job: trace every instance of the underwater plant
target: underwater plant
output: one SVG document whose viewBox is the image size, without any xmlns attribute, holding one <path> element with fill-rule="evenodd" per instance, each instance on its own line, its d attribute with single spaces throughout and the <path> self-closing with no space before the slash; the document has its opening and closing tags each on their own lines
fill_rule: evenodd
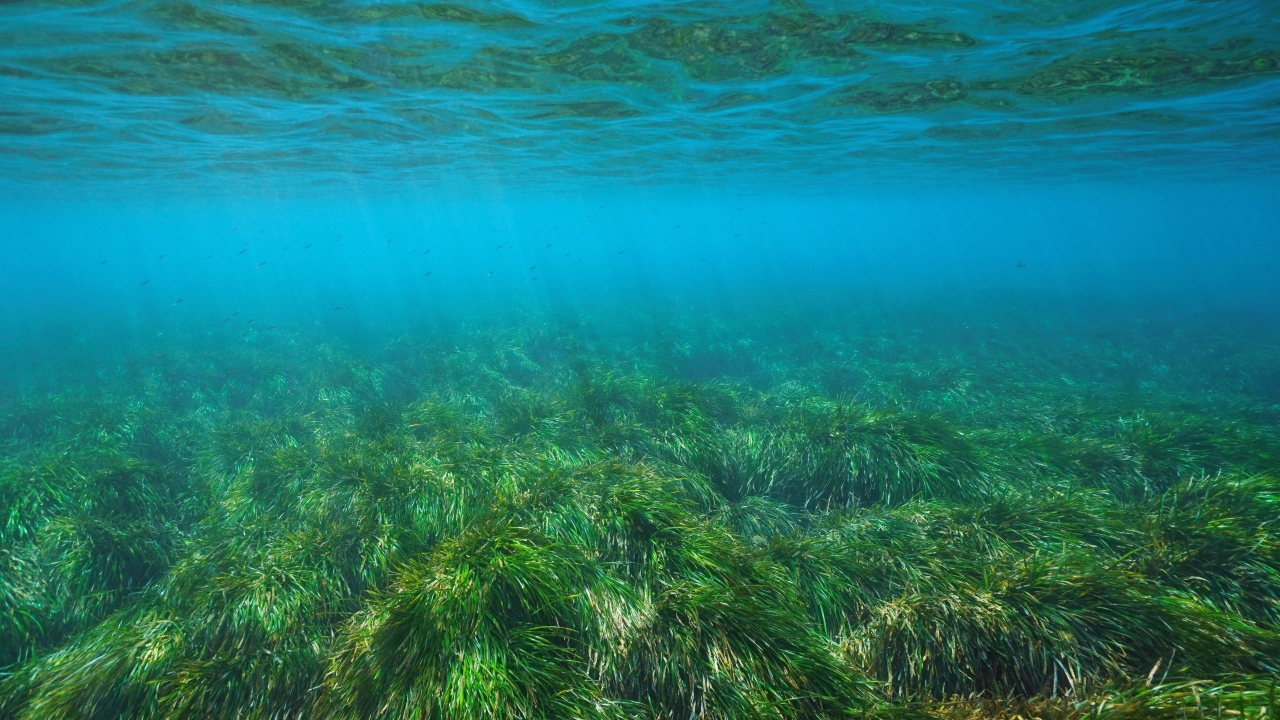
<svg viewBox="0 0 1280 720">
<path fill-rule="evenodd" d="M 52 392 L 36 378 L 11 378 L 0 415 L 0 718 L 821 718 L 891 716 L 1185 717 L 1187 712 L 1269 717 L 1280 649 L 1280 486 L 1274 411 L 1260 385 L 1225 377 L 1167 338 L 1135 335 L 1124 366 L 1114 364 L 1111 339 L 1047 345 L 1043 337 L 1072 330 L 1013 317 L 1018 334 L 976 344 L 952 332 L 902 333 L 903 321 L 814 315 L 804 328 L 756 313 L 733 324 L 672 319 L 658 333 L 590 332 L 565 321 L 476 324 L 430 339 L 402 337 L 378 346 L 288 337 L 193 349 L 177 366 L 130 342 L 113 347 L 129 370 L 86 378 L 72 391 Z"/>
</svg>

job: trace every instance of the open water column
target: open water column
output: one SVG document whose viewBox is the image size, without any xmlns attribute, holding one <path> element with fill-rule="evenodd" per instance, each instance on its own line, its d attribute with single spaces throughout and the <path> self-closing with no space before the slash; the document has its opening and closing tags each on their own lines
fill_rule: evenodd
<svg viewBox="0 0 1280 720">
<path fill-rule="evenodd" d="M 0 3 L 0 720 L 1273 720 L 1280 668 L 1280 2 L 1257 0 L 6 0 Z"/>
</svg>

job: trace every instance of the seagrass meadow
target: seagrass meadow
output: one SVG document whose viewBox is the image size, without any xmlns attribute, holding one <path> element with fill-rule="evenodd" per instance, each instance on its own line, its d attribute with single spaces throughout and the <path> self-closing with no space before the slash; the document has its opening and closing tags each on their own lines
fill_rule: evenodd
<svg viewBox="0 0 1280 720">
<path fill-rule="evenodd" d="M 890 307 L 854 301 L 781 311 L 762 304 L 569 312 L 480 313 L 399 333 L 360 333 L 304 323 L 241 331 L 173 326 L 160 335 L 84 330 L 44 353 L 7 346 L 0 410 L 0 719 L 35 720 L 134 718 L 354 719 L 585 718 L 1151 718 L 1259 720 L 1274 715 L 1280 641 L 1280 344 L 1273 319 L 1095 311 L 1066 314 L 993 301 L 980 314 L 931 301 Z"/>
</svg>

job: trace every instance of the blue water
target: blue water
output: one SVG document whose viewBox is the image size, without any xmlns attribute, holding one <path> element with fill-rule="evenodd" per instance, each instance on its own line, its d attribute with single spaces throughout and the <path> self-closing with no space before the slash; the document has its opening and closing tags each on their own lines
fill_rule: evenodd
<svg viewBox="0 0 1280 720">
<path fill-rule="evenodd" d="M 37 343 L 54 327 L 181 325 L 193 332 L 242 311 L 293 327 L 343 321 L 384 328 L 483 308 L 588 310 L 603 303 L 798 302 L 850 293 L 875 298 L 936 295 L 943 306 L 980 296 L 1029 298 L 1052 306 L 1187 307 L 1203 313 L 1276 310 L 1280 8 L 1268 1 L 978 0 L 893 4 L 496 2 L 464 4 L 325 2 L 319 0 L 62 2 L 29 0 L 0 7 L 0 283 L 0 329 Z"/>
</svg>

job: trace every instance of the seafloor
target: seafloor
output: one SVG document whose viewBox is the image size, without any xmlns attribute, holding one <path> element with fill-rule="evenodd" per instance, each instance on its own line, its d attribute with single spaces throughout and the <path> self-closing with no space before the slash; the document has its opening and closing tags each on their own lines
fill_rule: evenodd
<svg viewBox="0 0 1280 720">
<path fill-rule="evenodd" d="M 479 318 L 393 335 L 298 327 L 79 336 L 7 350 L 0 423 L 0 717 L 36 720 L 106 718 L 795 718 L 892 716 L 1106 718 L 1271 717 L 1280 648 L 1280 347 L 1272 320 L 1111 311 L 949 310 L 929 304 L 776 312 L 751 307 L 610 313 L 606 322 L 575 317 Z"/>
</svg>

